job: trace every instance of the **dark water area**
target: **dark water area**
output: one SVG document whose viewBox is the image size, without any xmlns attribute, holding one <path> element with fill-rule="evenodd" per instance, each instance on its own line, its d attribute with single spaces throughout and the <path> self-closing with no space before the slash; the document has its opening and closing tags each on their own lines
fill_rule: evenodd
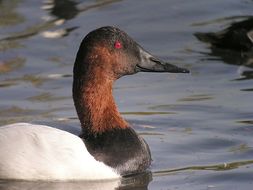
<svg viewBox="0 0 253 190">
<path fill-rule="evenodd" d="M 56 183 L 0 181 L 0 189 L 53 189 L 154 189 L 180 189 L 249 190 L 253 187 L 253 55 L 252 0 L 197 0 L 193 1 L 179 0 L 139 1 L 127 0 L 50 0 L 46 1 L 20 0 L 0 0 L 0 125 L 17 122 L 41 122 L 76 133 L 80 130 L 71 95 L 72 69 L 76 53 L 82 39 L 90 30 L 107 25 L 114 25 L 125 31 L 146 49 L 161 58 L 191 70 L 191 74 L 155 74 L 143 73 L 124 77 L 117 81 L 114 87 L 114 95 L 120 111 L 129 123 L 145 138 L 151 149 L 153 160 L 151 168 L 152 177 L 149 173 L 125 179 L 120 182 L 80 182 Z M 224 34 L 230 31 L 228 37 Z"/>
</svg>

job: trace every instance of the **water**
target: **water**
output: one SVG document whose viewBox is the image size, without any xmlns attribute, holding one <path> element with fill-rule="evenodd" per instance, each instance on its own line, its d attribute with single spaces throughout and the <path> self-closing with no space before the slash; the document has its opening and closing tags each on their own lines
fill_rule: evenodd
<svg viewBox="0 0 253 190">
<path fill-rule="evenodd" d="M 19 0 L 8 1 L 2 0 L 0 4 L 0 125 L 22 121 L 48 123 L 56 127 L 78 133 L 79 127 L 71 96 L 72 70 L 75 55 L 81 40 L 88 32 L 100 26 L 109 25 L 117 26 L 128 33 L 146 49 L 156 55 L 191 70 L 191 74 L 151 74 L 143 73 L 124 77 L 116 82 L 114 90 L 115 98 L 122 114 L 147 141 L 152 152 L 153 162 L 151 167 L 152 177 L 148 174 L 127 179 L 121 183 L 120 189 L 222 189 L 252 189 L 253 181 L 253 124 L 252 81 L 253 75 L 252 64 L 234 53 L 215 53 L 211 50 L 209 45 L 200 41 L 193 35 L 197 32 L 214 32 L 224 29 L 232 23 L 252 14 L 252 0 L 217 0 L 209 1 L 205 0 L 185 1 L 181 0 L 139 1 L 131 1 L 103 0 L 55 1 L 57 5 L 53 9 L 47 1 Z M 118 182 L 83 183 L 46 183 L 38 182 L 34 183 L 24 182 L 0 181 L 0 189 L 112 189 L 118 186 Z M 61 8 L 63 2 L 66 6 Z"/>
</svg>

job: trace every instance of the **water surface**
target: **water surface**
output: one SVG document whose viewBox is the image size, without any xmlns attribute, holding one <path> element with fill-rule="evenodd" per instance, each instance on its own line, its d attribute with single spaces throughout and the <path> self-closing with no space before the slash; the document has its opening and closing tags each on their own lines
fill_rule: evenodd
<svg viewBox="0 0 253 190">
<path fill-rule="evenodd" d="M 232 23 L 246 18 L 252 14 L 252 0 L 215 0 L 211 1 L 203 0 L 188 1 L 180 0 L 138 1 L 128 0 L 79 0 L 75 1 L 67 0 L 55 0 L 53 5 L 50 1 L 16 0 L 11 1 L 1 0 L 0 6 L 0 125 L 16 122 L 43 122 L 76 133 L 80 130 L 71 95 L 72 75 L 72 69 L 75 55 L 81 40 L 90 30 L 106 25 L 114 25 L 125 31 L 146 49 L 159 57 L 191 70 L 191 74 L 153 74 L 143 73 L 124 77 L 117 81 L 114 87 L 114 94 L 120 111 L 127 120 L 149 144 L 152 153 L 153 161 L 151 168 L 153 173 L 152 180 L 148 174 L 123 181 L 120 188 L 124 189 L 225 189 L 252 189 L 253 181 L 253 104 L 252 65 L 233 52 L 213 53 L 209 45 L 200 41 L 193 35 L 197 32 L 217 32 L 227 27 Z M 0 189 L 112 189 L 118 186 L 118 182 L 107 183 L 40 183 L 12 182 L 0 181 Z"/>
</svg>

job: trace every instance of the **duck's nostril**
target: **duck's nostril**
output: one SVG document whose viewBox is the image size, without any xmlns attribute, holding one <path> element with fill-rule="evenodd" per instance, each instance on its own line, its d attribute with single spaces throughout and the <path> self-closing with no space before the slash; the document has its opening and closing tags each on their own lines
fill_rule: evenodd
<svg viewBox="0 0 253 190">
<path fill-rule="evenodd" d="M 162 64 L 162 62 L 156 58 L 154 57 L 150 57 L 149 59 L 153 62 L 157 63 L 158 64 Z"/>
</svg>

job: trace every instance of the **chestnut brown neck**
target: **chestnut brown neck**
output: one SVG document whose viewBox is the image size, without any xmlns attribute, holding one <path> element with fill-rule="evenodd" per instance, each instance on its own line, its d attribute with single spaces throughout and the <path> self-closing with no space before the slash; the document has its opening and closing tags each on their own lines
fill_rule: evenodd
<svg viewBox="0 0 253 190">
<path fill-rule="evenodd" d="M 82 126 L 83 132 L 94 133 L 94 134 L 101 133 L 116 128 L 127 128 L 128 124 L 121 116 L 118 110 L 114 100 L 112 92 L 113 84 L 113 79 L 108 78 L 105 73 L 101 67 L 98 67 L 94 69 L 87 68 L 85 69 L 78 69 L 79 73 L 74 73 L 73 92 L 73 96 L 74 102 L 78 116 Z"/>
</svg>

